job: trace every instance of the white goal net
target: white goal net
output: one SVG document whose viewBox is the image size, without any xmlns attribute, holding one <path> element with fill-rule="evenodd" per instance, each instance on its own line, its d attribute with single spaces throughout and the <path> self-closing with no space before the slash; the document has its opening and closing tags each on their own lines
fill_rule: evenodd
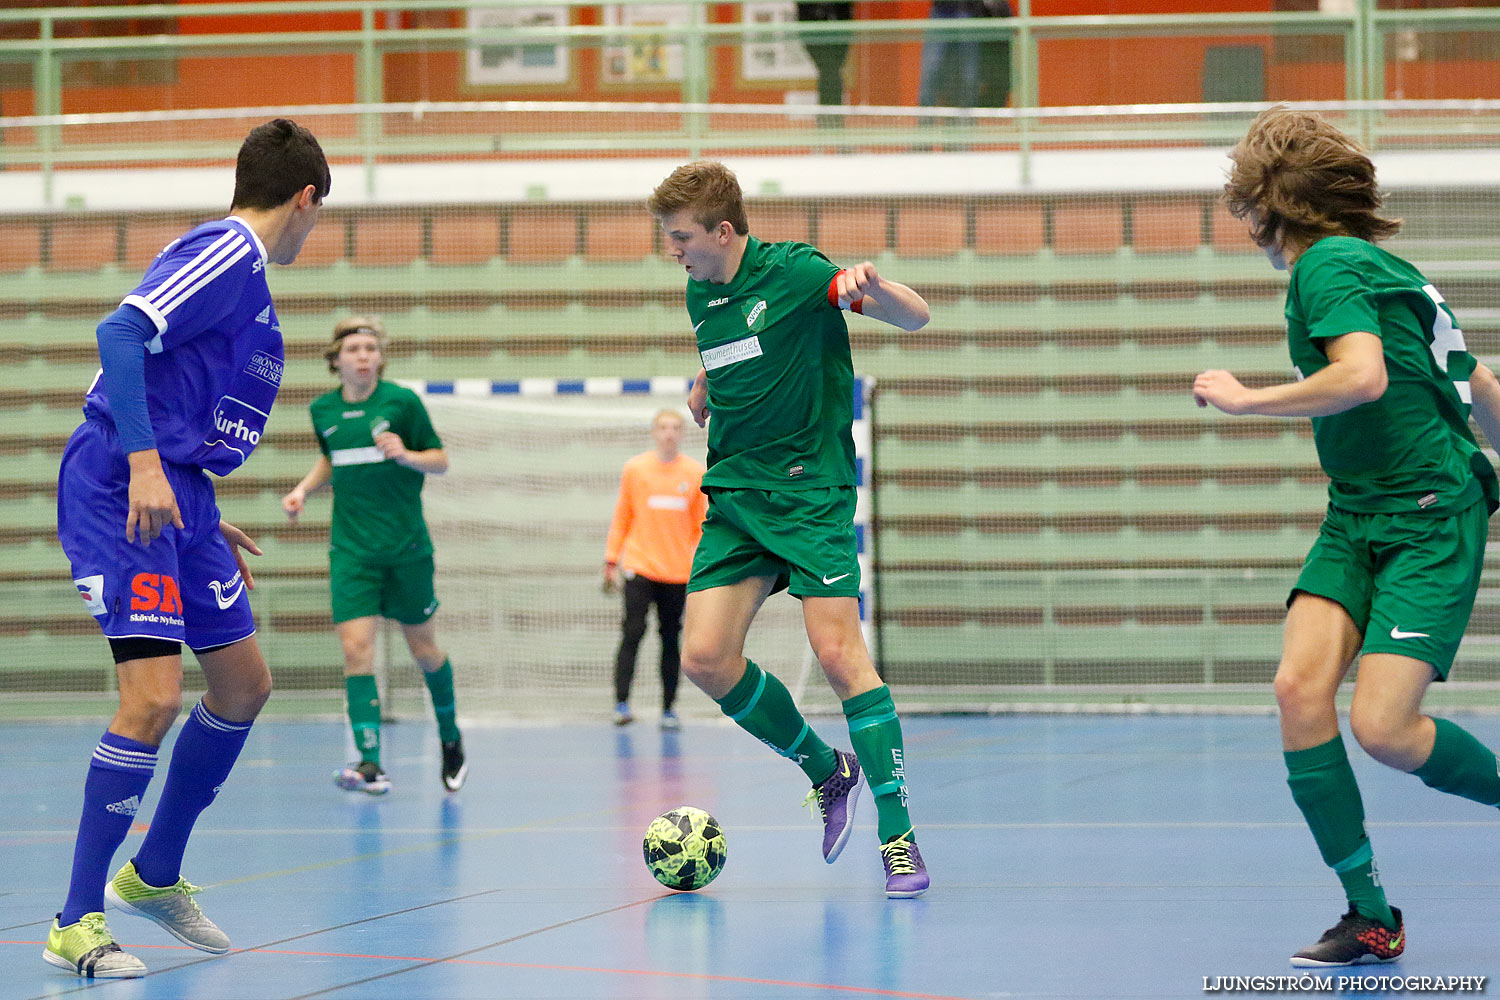
<svg viewBox="0 0 1500 1000">
<path fill-rule="evenodd" d="M 708 435 L 687 416 L 685 378 L 657 378 L 634 381 L 618 379 L 424 382 L 404 382 L 421 394 L 452 461 L 448 475 L 428 478 L 423 501 L 436 552 L 439 640 L 453 660 L 461 714 L 606 715 L 613 706 L 612 679 L 623 608 L 621 595 L 603 591 L 602 570 L 606 538 L 625 460 L 651 448 L 650 425 L 659 409 L 675 409 L 686 421 L 682 453 L 704 460 Z M 838 708 L 808 649 L 799 603 L 782 593 L 769 599 L 754 622 L 747 642 L 746 655 L 783 678 L 806 710 Z M 638 658 L 631 704 L 648 719 L 660 703 L 659 646 L 654 610 Z M 688 715 L 717 714 L 717 707 L 685 678 L 679 688 L 678 711 Z M 405 712 L 420 695 L 410 670 L 389 670 L 395 701 Z M 406 657 L 398 641 L 391 645 L 395 665 Z M 870 561 L 863 553 L 868 606 Z M 867 449 L 868 432 L 857 435 Z"/>
</svg>

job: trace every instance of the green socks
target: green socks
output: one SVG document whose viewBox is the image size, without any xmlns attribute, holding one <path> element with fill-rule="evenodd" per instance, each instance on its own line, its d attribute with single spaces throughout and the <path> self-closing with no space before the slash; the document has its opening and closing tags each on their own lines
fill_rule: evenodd
<svg viewBox="0 0 1500 1000">
<path fill-rule="evenodd" d="M 851 742 L 874 796 L 878 814 L 877 830 L 880 843 L 887 843 L 912 831 L 907 807 L 907 793 L 904 771 L 904 750 L 902 732 L 889 688 L 883 685 L 843 702 L 843 709 L 848 722 Z M 908 840 L 915 841 L 915 836 L 907 836 Z"/>
<path fill-rule="evenodd" d="M 1338 874 L 1350 902 L 1361 914 L 1394 929 L 1395 921 L 1384 895 L 1364 825 L 1364 808 L 1340 735 L 1315 748 L 1284 753 L 1292 795 L 1306 819 L 1325 862 Z M 1500 775 L 1495 754 L 1462 728 L 1444 719 L 1434 719 L 1436 731 L 1433 749 L 1427 761 L 1413 773 L 1429 787 L 1492 806 L 1500 806 Z"/>
<path fill-rule="evenodd" d="M 381 710 L 379 695 L 375 677 L 370 673 L 345 676 L 347 707 L 355 744 L 361 756 L 361 762 L 379 763 Z"/>
<path fill-rule="evenodd" d="M 460 739 L 460 733 L 455 720 L 456 710 L 453 675 L 450 660 L 445 659 L 441 667 L 431 672 L 424 672 L 423 676 L 431 697 L 432 705 L 438 726 L 441 742 L 451 743 Z"/>
<path fill-rule="evenodd" d="M 832 775 L 837 759 L 833 750 L 814 733 L 800 714 L 784 684 L 747 659 L 745 675 L 719 702 L 722 712 L 781 755 L 797 762 L 814 786 Z M 874 794 L 878 813 L 878 836 L 883 844 L 909 833 L 912 828 L 906 804 L 903 738 L 889 689 L 884 685 L 842 703 L 848 722 L 852 745 Z"/>
<path fill-rule="evenodd" d="M 747 660 L 745 673 L 737 684 L 722 698 L 717 700 L 724 714 L 780 755 L 796 762 L 813 784 L 819 784 L 833 774 L 837 759 L 832 749 L 813 732 L 801 714 L 783 683 L 773 675 L 765 672 L 752 661 Z"/>
<path fill-rule="evenodd" d="M 1365 816 L 1361 796 L 1340 734 L 1324 744 L 1304 750 L 1284 752 L 1290 789 L 1310 828 L 1324 861 L 1335 871 L 1343 885 L 1350 904 L 1366 917 L 1377 920 L 1394 930 L 1396 922 L 1379 881 L 1372 850 L 1364 825 Z"/>
<path fill-rule="evenodd" d="M 1495 754 L 1464 729 L 1444 719 L 1434 718 L 1436 733 L 1434 745 L 1429 759 L 1412 773 L 1427 785 L 1437 790 L 1493 806 L 1500 806 L 1500 775 Z"/>
<path fill-rule="evenodd" d="M 347 709 L 355 744 L 361 756 L 361 762 L 379 763 L 380 747 L 381 703 L 375 677 L 370 674 L 345 676 Z M 456 704 L 451 661 L 446 660 L 439 669 L 422 675 L 429 690 L 441 740 L 447 744 L 460 739 L 460 732 L 456 724 Z"/>
</svg>

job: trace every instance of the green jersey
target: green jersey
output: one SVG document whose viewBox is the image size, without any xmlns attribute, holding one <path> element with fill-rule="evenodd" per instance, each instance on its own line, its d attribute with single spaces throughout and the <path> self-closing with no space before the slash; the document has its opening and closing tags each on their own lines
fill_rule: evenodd
<svg viewBox="0 0 1500 1000">
<path fill-rule="evenodd" d="M 414 391 L 380 380 L 369 398 L 353 404 L 344 400 L 340 389 L 316 398 L 309 407 L 319 448 L 332 464 L 333 505 L 330 548 L 367 560 L 390 564 L 430 555 L 434 551 L 424 519 L 421 498 L 425 474 L 386 459 L 374 444 L 374 435 L 388 430 L 398 435 L 408 450 L 421 451 L 443 447 L 422 403 Z"/>
<path fill-rule="evenodd" d="M 1285 309 L 1291 359 L 1299 377 L 1307 377 L 1329 364 L 1323 348 L 1326 340 L 1353 332 L 1368 332 L 1381 338 L 1389 386 L 1380 398 L 1338 414 L 1312 418 L 1319 461 L 1330 478 L 1330 504 L 1355 513 L 1417 513 L 1450 517 L 1483 498 L 1493 513 L 1500 497 L 1494 470 L 1467 425 L 1471 406 L 1469 379 L 1476 365 L 1452 314 L 1433 285 L 1411 264 L 1364 240 L 1341 236 L 1322 239 L 1302 254 L 1293 267 Z"/>
<path fill-rule="evenodd" d="M 707 470 L 702 486 L 791 490 L 807 490 L 856 484 L 851 430 L 853 417 L 853 371 L 847 327 L 830 289 L 839 269 L 813 247 L 796 242 L 766 243 L 750 236 L 735 276 L 725 284 L 690 280 L 685 297 L 707 379 L 710 411 Z"/>
</svg>

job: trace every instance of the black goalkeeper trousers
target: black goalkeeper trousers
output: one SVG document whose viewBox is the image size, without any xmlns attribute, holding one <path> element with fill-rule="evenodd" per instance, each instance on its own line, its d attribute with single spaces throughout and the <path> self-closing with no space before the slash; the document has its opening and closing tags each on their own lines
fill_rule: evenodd
<svg viewBox="0 0 1500 1000">
<path fill-rule="evenodd" d="M 661 647 L 660 671 L 664 710 L 674 706 L 680 673 L 680 636 L 686 593 L 686 583 L 662 583 L 637 574 L 624 582 L 624 611 L 621 642 L 618 650 L 615 671 L 615 693 L 617 702 L 627 702 L 635 672 L 638 649 L 645 634 L 649 608 L 654 603 L 656 607 Z"/>
</svg>

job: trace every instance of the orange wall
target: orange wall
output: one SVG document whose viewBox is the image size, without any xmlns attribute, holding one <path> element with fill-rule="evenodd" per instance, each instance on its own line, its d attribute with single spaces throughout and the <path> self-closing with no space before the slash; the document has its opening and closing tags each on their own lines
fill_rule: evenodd
<svg viewBox="0 0 1500 1000">
<path fill-rule="evenodd" d="M 1163 38 L 1116 41 L 1066 40 L 1044 42 L 1040 49 L 1039 97 L 1043 106 L 1200 101 L 1204 54 L 1211 44 L 1260 44 L 1265 48 L 1268 99 L 1341 99 L 1345 93 L 1341 63 L 1275 63 L 1269 37 L 1253 38 Z M 353 55 L 309 55 L 179 60 L 174 81 L 154 84 L 70 85 L 64 92 L 64 112 L 345 103 L 356 99 Z M 551 99 L 673 101 L 681 94 L 676 84 L 624 86 L 601 82 L 599 52 L 578 49 L 572 53 L 572 80 L 562 86 L 472 87 L 465 80 L 464 54 L 454 52 L 393 54 L 385 61 L 386 100 Z M 920 42 L 870 44 L 853 48 L 846 72 L 852 101 L 872 105 L 914 105 L 919 84 Z M 1500 92 L 1500 64 L 1478 61 L 1406 64 L 1387 71 L 1387 92 L 1409 98 L 1478 97 Z M 1036 15 L 1168 13 L 1270 9 L 1270 0 L 1034 0 Z M 186 18 L 178 22 L 184 34 L 261 31 L 271 33 L 358 28 L 358 13 Z M 781 103 L 787 90 L 811 90 L 813 81 L 747 82 L 741 78 L 738 45 L 714 49 L 711 98 L 723 102 Z M 856 18 L 921 18 L 927 16 L 928 0 L 856 3 Z M 34 111 L 29 89 L 0 92 L 0 114 L 21 115 Z M 739 17 L 738 3 L 716 3 L 708 15 L 715 23 L 734 23 Z M 424 23 L 461 24 L 459 11 L 426 14 Z M 574 23 L 600 23 L 599 8 L 578 8 Z M 179 0 L 184 6 L 213 0 Z"/>
<path fill-rule="evenodd" d="M 348 103 L 355 100 L 354 55 L 308 55 L 180 60 L 178 79 L 172 98 L 179 102 L 175 107 L 265 106 L 328 103 Z M 360 26 L 360 14 L 354 13 L 263 15 L 248 17 L 209 16 L 186 18 L 179 22 L 183 35 L 206 35 L 246 32 L 260 32 L 291 35 L 301 31 L 357 30 Z M 181 6 L 213 2 L 213 0 L 178 0 Z"/>
<path fill-rule="evenodd" d="M 249 56 L 242 58 L 179 59 L 174 82 L 157 84 L 69 86 L 63 91 L 63 113 L 245 106 L 266 106 L 348 102 L 354 100 L 353 58 L 348 56 Z M 179 19 L 179 31 L 186 36 L 242 32 L 294 33 L 298 31 L 355 29 L 359 26 L 359 14 L 311 14 L 244 17 L 199 17 Z M 0 94 L 0 105 L 8 115 L 33 112 L 29 89 Z M 177 0 L 182 7 L 214 0 Z"/>
<path fill-rule="evenodd" d="M 1046 40 L 1039 45 L 1039 103 L 1045 106 L 1192 102 L 1202 100 L 1202 75 L 1205 52 L 1209 45 L 1241 40 L 1198 38 L 1146 38 L 1117 41 L 1095 40 Z M 1269 11 L 1270 0 L 1079 0 L 1033 0 L 1033 15 L 1048 16 L 1115 14 L 1113 15 Z"/>
</svg>

